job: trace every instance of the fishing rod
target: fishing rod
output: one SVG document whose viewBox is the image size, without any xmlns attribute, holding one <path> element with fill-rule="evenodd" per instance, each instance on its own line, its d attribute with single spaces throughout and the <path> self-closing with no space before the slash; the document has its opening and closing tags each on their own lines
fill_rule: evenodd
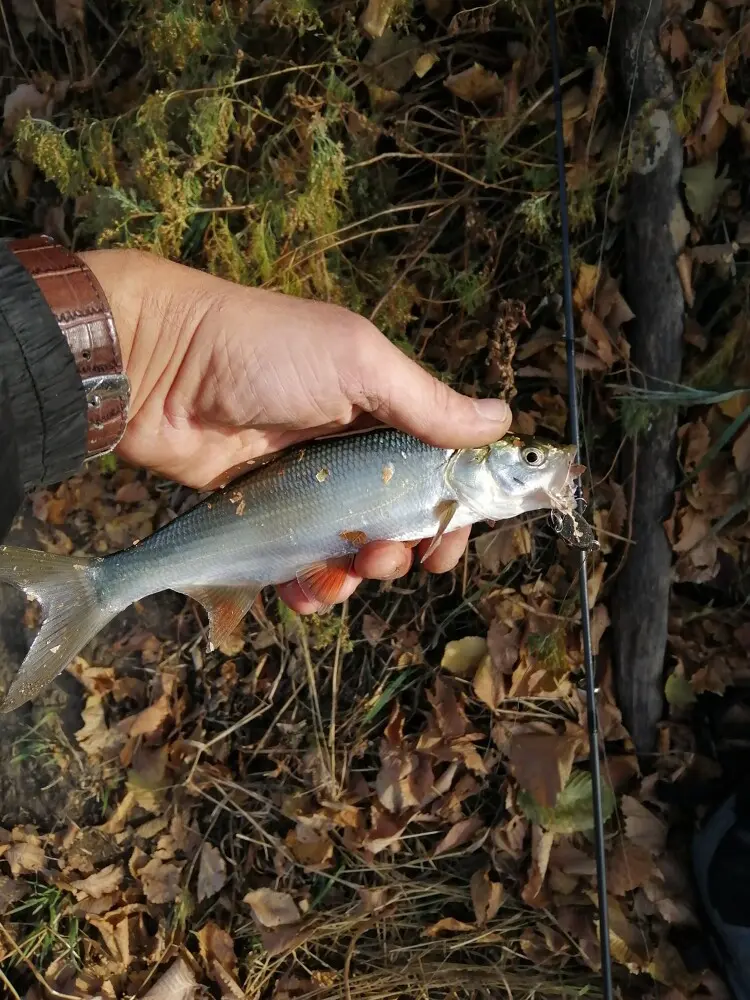
<svg viewBox="0 0 750 1000">
<path fill-rule="evenodd" d="M 579 477 L 576 481 L 576 516 L 566 519 L 559 515 L 552 518 L 552 525 L 563 537 L 577 545 L 579 556 L 579 577 L 581 622 L 592 789 L 599 924 L 600 954 L 604 1000 L 612 1000 L 613 994 L 606 873 L 606 859 L 599 747 L 599 732 L 597 706 L 597 691 L 591 635 L 587 577 L 587 550 L 595 546 L 583 516 L 586 507 Z M 580 422 L 577 393 L 572 277 L 565 165 L 561 80 L 555 0 L 548 0 L 548 12 L 556 127 L 556 151 L 560 206 L 563 284 L 564 329 L 569 401 L 569 419 L 571 440 L 576 449 L 576 462 L 581 460 Z"/>
</svg>

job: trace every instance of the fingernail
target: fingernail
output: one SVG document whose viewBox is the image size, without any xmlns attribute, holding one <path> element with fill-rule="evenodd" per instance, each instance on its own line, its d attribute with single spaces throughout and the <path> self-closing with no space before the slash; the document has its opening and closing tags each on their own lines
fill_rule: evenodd
<svg viewBox="0 0 750 1000">
<path fill-rule="evenodd" d="M 509 406 L 505 401 L 494 398 L 486 398 L 482 399 L 473 400 L 476 409 L 481 419 L 488 422 L 495 423 L 509 423 L 511 419 L 511 414 Z"/>
</svg>

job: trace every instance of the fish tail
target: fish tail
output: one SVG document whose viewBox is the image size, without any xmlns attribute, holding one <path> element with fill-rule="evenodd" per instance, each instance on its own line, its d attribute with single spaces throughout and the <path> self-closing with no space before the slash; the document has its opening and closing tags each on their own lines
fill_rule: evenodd
<svg viewBox="0 0 750 1000">
<path fill-rule="evenodd" d="M 0 714 L 13 711 L 37 695 L 62 672 L 81 650 L 121 609 L 109 599 L 102 601 L 100 580 L 103 558 L 61 556 L 30 549 L 0 546 L 0 580 L 18 588 L 41 605 L 43 622 L 0 708 Z"/>
</svg>

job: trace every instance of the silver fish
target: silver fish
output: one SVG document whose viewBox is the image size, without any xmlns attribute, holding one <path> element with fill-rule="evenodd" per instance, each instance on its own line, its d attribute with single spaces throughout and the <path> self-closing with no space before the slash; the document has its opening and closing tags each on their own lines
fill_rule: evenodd
<svg viewBox="0 0 750 1000">
<path fill-rule="evenodd" d="M 263 587 L 297 579 L 306 595 L 324 605 L 331 604 L 359 549 L 368 541 L 432 538 L 431 550 L 445 532 L 486 520 L 498 521 L 538 509 L 569 510 L 572 502 L 571 470 L 575 451 L 570 447 L 509 436 L 484 448 L 451 450 L 434 447 L 392 428 L 377 429 L 320 439 L 287 451 L 216 492 L 138 544 L 105 557 L 62 556 L 7 546 L 0 547 L 0 581 L 11 583 L 41 604 L 43 622 L 0 710 L 8 713 L 38 695 L 113 618 L 137 600 L 164 590 L 174 590 L 200 602 L 209 614 L 209 648 L 214 648 L 236 628 Z"/>
</svg>

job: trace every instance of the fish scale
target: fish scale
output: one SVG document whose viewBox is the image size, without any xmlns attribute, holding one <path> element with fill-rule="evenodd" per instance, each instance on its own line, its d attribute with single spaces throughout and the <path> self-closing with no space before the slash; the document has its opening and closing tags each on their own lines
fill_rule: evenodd
<svg viewBox="0 0 750 1000">
<path fill-rule="evenodd" d="M 169 588 L 199 600 L 209 615 L 209 642 L 215 647 L 238 625 L 263 587 L 297 579 L 308 597 L 319 604 L 332 604 L 351 570 L 354 555 L 368 540 L 408 541 L 432 537 L 434 545 L 444 532 L 485 520 L 499 520 L 537 509 L 570 510 L 569 476 L 574 454 L 569 447 L 510 436 L 483 448 L 457 450 L 434 447 L 395 429 L 380 428 L 321 439 L 296 447 L 249 472 L 132 547 L 102 558 L 58 556 L 33 550 L 0 546 L 0 580 L 13 584 L 42 604 L 43 623 L 1 708 L 10 711 L 39 693 L 111 619 L 137 600 Z"/>
</svg>

